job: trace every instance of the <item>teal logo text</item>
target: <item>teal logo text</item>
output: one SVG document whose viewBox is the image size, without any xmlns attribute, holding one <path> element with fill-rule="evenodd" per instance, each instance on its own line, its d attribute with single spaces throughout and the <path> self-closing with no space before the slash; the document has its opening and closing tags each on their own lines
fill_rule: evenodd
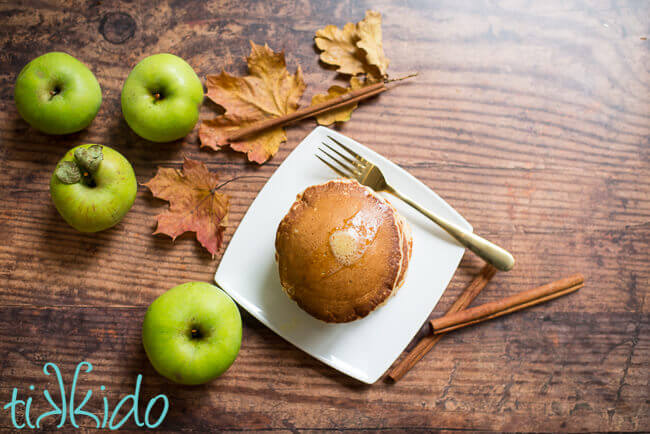
<svg viewBox="0 0 650 434">
<path fill-rule="evenodd" d="M 6 404 L 2 408 L 10 413 L 12 424 L 17 429 L 28 428 L 39 429 L 44 418 L 60 418 L 57 428 L 61 428 L 68 422 L 73 428 L 79 428 L 78 420 L 83 417 L 91 419 L 94 423 L 96 428 L 107 428 L 111 430 L 119 429 L 123 425 L 132 417 L 138 427 L 156 428 L 161 425 L 169 409 L 169 400 L 164 394 L 160 394 L 149 400 L 143 415 L 139 414 L 138 406 L 142 375 L 137 376 L 134 393 L 124 396 L 110 412 L 108 399 L 103 396 L 103 411 L 102 418 L 91 412 L 84 410 L 84 407 L 91 398 L 93 391 L 88 389 L 83 397 L 77 395 L 78 378 L 82 370 L 86 373 L 90 373 L 93 368 L 91 363 L 83 361 L 77 365 L 69 392 L 66 394 L 65 385 L 59 369 L 55 363 L 46 363 L 43 368 L 44 375 L 54 375 L 59 386 L 60 398 L 56 403 L 47 389 L 43 390 L 43 396 L 52 409 L 37 415 L 29 414 L 33 398 L 20 399 L 18 388 L 13 388 L 11 401 Z M 159 401 L 162 408 L 157 417 L 153 414 L 155 404 Z M 120 420 L 118 416 L 122 407 L 126 408 L 130 407 L 124 416 Z M 104 391 L 106 387 L 102 385 L 99 390 Z M 29 390 L 34 391 L 34 386 L 30 385 Z M 25 417 L 18 417 L 22 413 Z"/>
</svg>

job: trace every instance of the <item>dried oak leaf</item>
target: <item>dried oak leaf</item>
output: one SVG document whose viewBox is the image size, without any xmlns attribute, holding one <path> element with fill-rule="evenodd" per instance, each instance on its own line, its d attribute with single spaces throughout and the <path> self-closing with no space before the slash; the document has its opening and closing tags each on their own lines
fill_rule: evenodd
<svg viewBox="0 0 650 434">
<path fill-rule="evenodd" d="M 317 31 L 315 37 L 315 43 L 322 52 L 319 57 L 323 62 L 338 67 L 337 72 L 350 75 L 367 74 L 377 79 L 385 76 L 389 61 L 384 54 L 382 41 L 381 20 L 381 13 L 368 10 L 364 19 L 356 24 L 348 23 L 341 29 L 333 25 L 329 25 Z"/>
<path fill-rule="evenodd" d="M 166 234 L 174 239 L 178 236 L 188 231 L 195 232 L 197 240 L 215 257 L 223 240 L 223 232 L 226 226 L 229 207 L 229 197 L 216 191 L 218 176 L 208 170 L 204 163 L 185 158 L 182 170 L 171 168 L 159 168 L 157 174 L 149 182 L 144 184 L 152 192 L 153 196 L 170 202 L 169 210 L 157 216 L 157 228 L 154 234 Z"/>
<path fill-rule="evenodd" d="M 382 40 L 381 17 L 381 13 L 367 9 L 365 18 L 357 24 L 359 39 L 356 45 L 366 52 L 366 62 L 377 67 L 382 77 L 386 76 L 389 62 L 384 53 Z"/>
<path fill-rule="evenodd" d="M 350 86 L 345 88 L 341 86 L 335 85 L 330 87 L 327 94 L 317 94 L 312 97 L 311 105 L 315 105 L 341 96 L 351 91 L 359 89 L 372 82 L 367 81 L 365 82 L 358 77 L 352 77 L 350 81 Z M 335 122 L 345 122 L 349 120 L 353 111 L 357 108 L 358 104 L 354 103 L 336 110 L 331 110 L 315 117 L 319 125 L 329 125 Z"/>
<path fill-rule="evenodd" d="M 365 52 L 356 45 L 359 40 L 359 36 L 357 32 L 357 25 L 352 23 L 348 23 L 341 29 L 333 25 L 329 25 L 317 31 L 315 37 L 315 44 L 321 50 L 320 59 L 325 63 L 337 66 L 337 72 L 344 74 L 355 75 L 366 72 Z"/>
<path fill-rule="evenodd" d="M 249 160 L 262 164 L 276 153 L 280 144 L 286 140 L 285 131 L 280 127 L 265 131 L 253 136 L 244 138 L 240 141 L 229 143 L 227 137 L 235 131 L 262 120 L 281 116 L 296 111 L 299 106 L 298 102 L 306 87 L 299 65 L 293 75 L 287 71 L 284 52 L 274 52 L 266 45 L 262 46 L 251 42 L 251 53 L 247 60 L 249 75 L 245 77 L 235 77 L 223 71 L 218 75 L 207 75 L 207 97 L 225 109 L 225 114 L 216 118 L 202 122 L 199 129 L 199 136 L 202 147 L 208 147 L 217 150 L 226 145 L 237 151 L 246 153 Z"/>
</svg>

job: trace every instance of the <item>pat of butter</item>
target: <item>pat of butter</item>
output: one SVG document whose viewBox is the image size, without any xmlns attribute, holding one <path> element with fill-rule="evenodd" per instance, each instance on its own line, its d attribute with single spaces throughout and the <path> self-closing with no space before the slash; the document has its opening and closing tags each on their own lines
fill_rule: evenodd
<svg viewBox="0 0 650 434">
<path fill-rule="evenodd" d="M 329 239 L 330 248 L 333 255 L 339 263 L 348 266 L 357 261 L 363 254 L 365 247 L 357 231 L 353 228 L 348 228 L 333 232 L 330 236 Z"/>
</svg>

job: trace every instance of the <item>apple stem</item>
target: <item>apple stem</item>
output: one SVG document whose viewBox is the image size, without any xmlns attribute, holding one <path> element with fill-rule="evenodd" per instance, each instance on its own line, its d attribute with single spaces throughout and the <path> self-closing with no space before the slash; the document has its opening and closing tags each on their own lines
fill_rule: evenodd
<svg viewBox="0 0 650 434">
<path fill-rule="evenodd" d="M 153 93 L 155 94 L 153 95 L 155 100 L 160 100 L 161 98 L 161 94 L 159 92 L 155 92 L 157 93 Z"/>
<path fill-rule="evenodd" d="M 202 337 L 202 335 L 201 331 L 197 328 L 195 328 L 193 327 L 190 332 L 191 338 L 194 339 L 198 339 Z"/>
<path fill-rule="evenodd" d="M 57 95 L 60 93 L 60 90 L 57 88 L 54 89 L 49 91 L 50 98 L 48 99 L 51 100 Z"/>
</svg>

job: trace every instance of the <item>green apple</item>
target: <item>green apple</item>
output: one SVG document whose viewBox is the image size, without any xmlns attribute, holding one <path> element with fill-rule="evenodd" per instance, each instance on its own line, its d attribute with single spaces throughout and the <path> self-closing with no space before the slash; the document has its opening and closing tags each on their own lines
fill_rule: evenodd
<svg viewBox="0 0 650 434">
<path fill-rule="evenodd" d="M 102 100 L 101 91 L 98 81 L 90 70 L 82 62 L 63 52 L 51 52 L 38 57 L 29 62 L 18 75 L 15 85 L 14 98 L 18 112 L 32 127 L 49 134 L 67 134 L 79 131 L 87 127 L 95 117 L 100 107 Z"/>
<path fill-rule="evenodd" d="M 118 152 L 106 146 L 89 144 L 76 147 L 67 152 L 57 165 L 50 182 L 50 192 L 54 205 L 66 222 L 81 232 L 95 232 L 107 229 L 118 223 L 130 209 L 135 199 L 137 191 L 137 183 L 134 171 L 127 159 Z"/>
<path fill-rule="evenodd" d="M 122 110 L 125 120 L 134 132 L 145 139 L 155 142 L 170 142 L 181 138 L 188 134 L 194 127 L 198 119 L 200 106 L 203 99 L 203 87 L 192 67 L 182 59 L 172 54 L 157 54 L 146 58 L 136 65 L 127 78 L 122 89 L 121 100 Z"/>
<path fill-rule="evenodd" d="M 230 367 L 236 358 L 241 345 L 242 333 L 242 322 L 238 308 L 229 296 L 219 288 L 204 282 L 190 282 L 174 287 L 157 298 L 149 307 L 145 315 L 142 332 L 143 345 L 150 361 L 158 373 L 175 382 L 188 385 L 202 384 L 218 377 Z"/>
</svg>

